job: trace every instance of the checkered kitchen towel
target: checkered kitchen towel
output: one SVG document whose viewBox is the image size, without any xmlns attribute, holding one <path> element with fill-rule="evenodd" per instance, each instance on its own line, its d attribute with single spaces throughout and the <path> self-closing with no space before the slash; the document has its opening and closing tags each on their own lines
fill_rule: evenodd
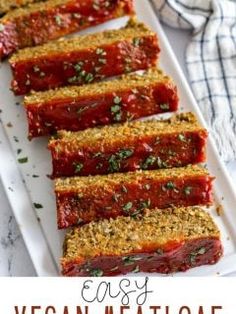
<svg viewBox="0 0 236 314">
<path fill-rule="evenodd" d="M 192 29 L 193 33 L 192 39 L 187 48 L 186 55 L 186 63 L 192 88 L 200 108 L 211 130 L 219 151 L 225 161 L 236 159 L 236 2 L 232 2 L 227 0 L 151 0 L 161 19 L 164 22 L 175 28 Z"/>
</svg>

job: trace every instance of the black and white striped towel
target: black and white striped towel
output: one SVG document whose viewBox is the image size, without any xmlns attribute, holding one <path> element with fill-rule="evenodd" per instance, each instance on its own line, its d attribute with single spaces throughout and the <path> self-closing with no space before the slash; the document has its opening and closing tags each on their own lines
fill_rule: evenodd
<svg viewBox="0 0 236 314">
<path fill-rule="evenodd" d="M 219 151 L 225 161 L 236 159 L 236 2 L 232 2 L 227 0 L 151 0 L 156 8 L 161 20 L 174 28 L 192 29 L 193 33 L 192 39 L 187 48 L 186 55 L 186 63 L 193 92 L 201 110 L 209 126 Z"/>
</svg>

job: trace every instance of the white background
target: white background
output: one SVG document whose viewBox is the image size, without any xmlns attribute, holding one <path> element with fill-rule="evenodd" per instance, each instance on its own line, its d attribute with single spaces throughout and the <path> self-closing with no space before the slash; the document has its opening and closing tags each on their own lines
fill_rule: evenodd
<svg viewBox="0 0 236 314">
<path fill-rule="evenodd" d="M 236 282 L 231 278 L 204 278 L 204 286 L 201 278 L 171 278 L 159 279 L 151 278 L 147 286 L 148 290 L 153 290 L 154 292 L 148 296 L 147 300 L 143 308 L 142 314 L 155 314 L 149 308 L 150 305 L 163 307 L 155 313 L 160 314 L 235 314 L 236 308 L 236 298 L 235 300 Z M 100 304 L 96 302 L 90 304 L 84 302 L 81 296 L 82 288 L 85 280 L 81 278 L 39 278 L 17 279 L 1 279 L 0 294 L 1 292 L 0 307 L 0 314 L 15 314 L 14 305 L 28 305 L 40 305 L 44 308 L 45 306 L 54 305 L 57 309 L 56 313 L 52 312 L 45 313 L 45 310 L 40 310 L 33 312 L 27 310 L 24 314 L 79 314 L 75 309 L 76 305 L 83 307 L 89 305 L 89 310 L 87 314 L 105 314 L 104 308 L 106 304 L 115 306 L 115 310 L 112 314 L 121 314 L 120 309 L 122 293 L 115 299 L 107 298 Z M 137 291 L 130 295 L 130 309 L 125 310 L 122 314 L 137 314 L 136 298 L 144 291 L 144 289 L 136 290 L 135 279 L 141 288 L 146 278 L 130 278 L 132 284 L 125 291 L 135 290 Z M 120 280 L 113 278 L 109 279 L 102 279 L 112 283 L 111 286 L 113 291 L 120 292 L 119 288 Z M 101 279 L 94 279 L 92 286 L 92 291 L 88 290 L 88 294 L 92 299 L 97 291 L 97 287 Z M 211 305 L 218 306 L 222 306 L 224 310 L 217 310 L 215 313 L 211 311 Z M 191 312 L 186 311 L 178 312 L 182 305 L 191 307 Z M 70 307 L 69 312 L 63 312 L 62 307 L 66 305 Z M 199 306 L 203 306 L 204 312 L 198 312 Z M 165 306 L 170 306 L 169 312 L 165 312 Z M 104 296 L 103 292 L 100 296 Z M 82 314 L 85 314 L 84 309 Z"/>
</svg>

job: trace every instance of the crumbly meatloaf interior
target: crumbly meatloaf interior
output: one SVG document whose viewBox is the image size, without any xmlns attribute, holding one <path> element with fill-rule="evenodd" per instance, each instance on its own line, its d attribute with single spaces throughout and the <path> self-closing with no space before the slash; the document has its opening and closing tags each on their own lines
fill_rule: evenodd
<svg viewBox="0 0 236 314">
<path fill-rule="evenodd" d="M 127 138 L 132 139 L 138 138 L 141 136 L 159 136 L 167 134 L 176 134 L 184 132 L 195 132 L 204 130 L 198 122 L 195 116 L 191 113 L 187 113 L 185 114 L 179 114 L 174 116 L 170 119 L 158 121 L 156 120 L 142 121 L 138 121 L 132 122 L 116 125 L 112 125 L 106 126 L 99 128 L 92 128 L 82 131 L 77 132 L 63 131 L 59 131 L 58 134 L 59 139 L 57 140 L 52 139 L 49 144 L 49 146 L 53 146 L 56 142 L 58 151 L 60 151 L 60 142 L 61 144 L 61 150 L 64 146 L 63 143 L 71 143 L 71 148 L 76 147 L 76 149 L 82 148 L 87 145 L 91 146 L 95 145 L 98 146 L 102 146 L 106 143 L 113 143 L 115 138 L 120 142 L 127 140 Z"/>
<path fill-rule="evenodd" d="M 191 165 L 186 167 L 180 168 L 176 168 L 156 170 L 148 171 L 142 171 L 122 173 L 117 173 L 113 174 L 82 177 L 61 178 L 55 180 L 55 192 L 61 192 L 65 191 L 67 192 L 71 191 L 73 192 L 91 189 L 94 189 L 101 186 L 105 189 L 109 189 L 109 187 L 118 184 L 122 185 L 126 183 L 137 183 L 142 181 L 146 179 L 167 180 L 170 178 L 173 180 L 176 179 L 199 176 L 204 176 L 209 175 L 208 171 L 203 167 L 196 165 Z"/>
<path fill-rule="evenodd" d="M 40 2 L 46 1 L 44 0 L 0 0 L 0 15 L 5 13 L 9 11 L 10 10 L 20 7 L 25 6 L 32 3 Z"/>
<path fill-rule="evenodd" d="M 112 80 L 95 83 L 87 85 L 77 86 L 72 86 L 60 88 L 55 90 L 51 90 L 44 92 L 34 92 L 30 95 L 25 97 L 24 102 L 25 105 L 35 105 L 40 104 L 44 102 L 48 102 L 63 99 L 63 98 L 70 99 L 76 99 L 81 97 L 90 96 L 94 96 L 112 92 L 118 92 L 124 90 L 147 86 L 159 83 L 174 84 L 171 79 L 167 76 L 163 74 L 161 70 L 156 67 L 142 73 L 135 73 L 124 75 L 119 78 Z"/>
<path fill-rule="evenodd" d="M 122 41 L 127 41 L 132 40 L 137 37 L 137 38 L 141 38 L 147 36 L 156 36 L 156 34 L 149 29 L 144 23 L 139 22 L 135 19 L 132 18 L 125 27 L 117 30 L 109 30 L 102 32 L 98 33 L 79 36 L 73 38 L 56 40 L 40 46 L 30 48 L 26 48 L 19 51 L 12 56 L 10 60 L 10 63 L 29 60 L 33 58 L 42 57 L 46 55 L 52 55 L 60 53 L 68 53 L 73 51 L 91 49 L 102 46 L 111 44 Z"/>
<path fill-rule="evenodd" d="M 133 252 L 141 252 L 144 247 L 152 246 L 153 248 L 163 247 L 171 241 L 187 241 L 199 238 L 212 237 L 219 238 L 220 232 L 209 214 L 205 211 L 198 207 L 190 207 L 186 208 L 173 208 L 162 211 L 157 210 L 147 211 L 145 215 L 136 219 L 128 217 L 119 217 L 114 220 L 106 220 L 97 222 L 93 222 L 89 224 L 73 230 L 67 234 L 64 247 L 64 260 L 68 260 L 76 258 L 90 258 L 101 255 L 124 255 Z"/>
</svg>

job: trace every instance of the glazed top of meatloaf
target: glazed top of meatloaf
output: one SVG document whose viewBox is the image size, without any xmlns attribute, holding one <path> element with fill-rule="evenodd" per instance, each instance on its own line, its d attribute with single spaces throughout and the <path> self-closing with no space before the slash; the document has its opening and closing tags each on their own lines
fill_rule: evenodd
<svg viewBox="0 0 236 314">
<path fill-rule="evenodd" d="M 10 63 L 29 60 L 33 58 L 38 58 L 42 57 L 46 55 L 50 55 L 64 53 L 68 53 L 77 50 L 84 50 L 93 48 L 100 47 L 122 41 L 127 40 L 127 41 L 146 36 L 155 36 L 157 35 L 153 32 L 143 23 L 138 22 L 135 18 L 131 18 L 125 27 L 117 30 L 109 30 L 93 34 L 83 35 L 67 39 L 62 39 L 53 41 L 43 45 L 30 48 L 27 48 L 20 50 L 11 57 Z"/>
<path fill-rule="evenodd" d="M 89 189 L 93 189 L 95 192 L 96 188 L 94 187 L 101 187 L 107 189 L 112 185 L 128 183 L 138 183 L 144 180 L 168 180 L 169 178 L 174 179 L 180 179 L 190 177 L 196 177 L 209 176 L 209 172 L 203 167 L 196 165 L 190 165 L 185 167 L 147 171 L 140 171 L 123 173 L 119 173 L 104 175 L 98 175 L 94 176 L 82 177 L 61 178 L 55 180 L 55 192 L 61 192 L 66 191 L 68 192 L 73 191 L 71 192 L 81 191 Z"/>
<path fill-rule="evenodd" d="M 172 242 L 176 243 L 188 240 L 207 237 L 212 238 L 220 238 L 220 232 L 210 215 L 205 211 L 199 207 L 189 207 L 185 208 L 171 208 L 164 211 L 156 210 L 147 210 L 145 215 L 134 219 L 130 217 L 119 217 L 114 220 L 113 219 L 90 223 L 79 228 L 73 230 L 67 234 L 64 246 L 64 260 L 68 260 L 76 258 L 89 258 L 101 255 L 124 255 L 130 253 L 137 253 L 143 249 L 150 247 L 154 250 L 165 246 Z"/>
<path fill-rule="evenodd" d="M 148 88 L 149 85 L 153 85 L 157 83 L 170 84 L 174 85 L 174 84 L 171 78 L 163 74 L 161 70 L 155 67 L 142 73 L 134 73 L 123 75 L 117 79 L 95 83 L 87 85 L 77 86 L 72 86 L 60 88 L 55 90 L 51 90 L 44 92 L 34 92 L 30 95 L 25 97 L 24 102 L 25 105 L 39 104 L 43 102 L 48 102 L 63 98 L 68 99 L 76 99 L 80 97 L 90 96 L 94 96 L 106 93 L 112 92 L 118 92 L 124 90 L 130 89 L 134 89 L 135 94 L 135 88 L 142 87 Z"/>
<path fill-rule="evenodd" d="M 207 134 L 206 130 L 199 124 L 195 116 L 191 113 L 184 114 L 181 114 L 174 116 L 170 119 L 157 121 L 157 120 L 127 122 L 123 124 L 118 124 L 96 128 L 92 128 L 82 131 L 77 132 L 63 131 L 58 131 L 58 139 L 52 139 L 49 143 L 49 148 L 55 145 L 57 146 L 58 151 L 63 150 L 65 143 L 70 146 L 71 149 L 79 149 L 85 146 L 97 147 L 101 147 L 107 144 L 112 143 L 116 140 L 121 143 L 127 141 L 127 137 L 130 141 L 137 138 L 138 139 L 143 136 L 160 136 L 164 134 L 179 134 L 179 140 L 184 142 L 184 133 L 202 131 Z"/>
</svg>

